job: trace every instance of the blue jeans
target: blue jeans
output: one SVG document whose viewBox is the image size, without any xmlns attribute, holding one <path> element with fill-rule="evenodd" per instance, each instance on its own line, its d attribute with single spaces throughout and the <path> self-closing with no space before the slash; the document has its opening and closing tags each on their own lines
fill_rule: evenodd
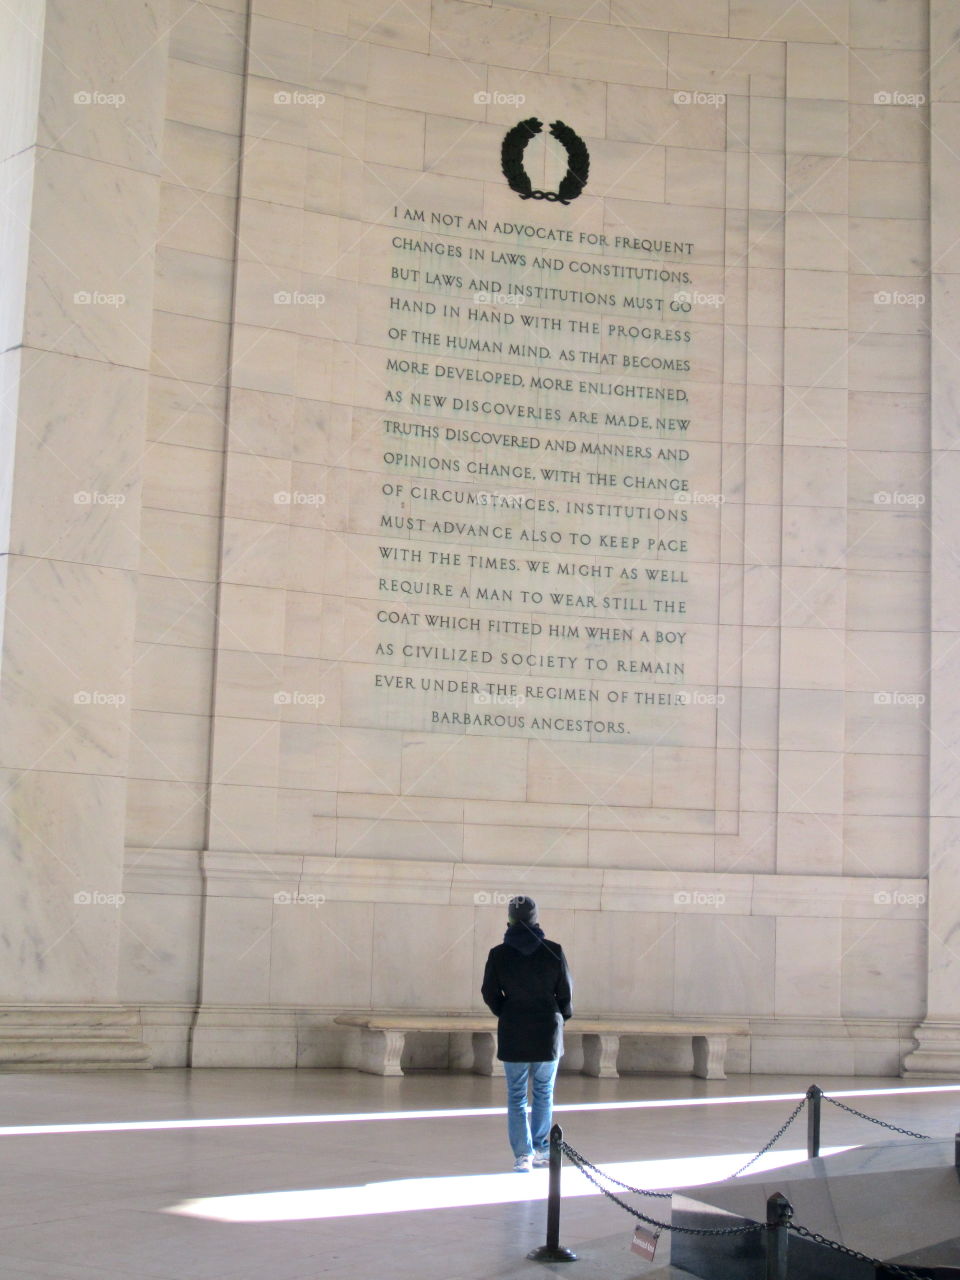
<svg viewBox="0 0 960 1280">
<path fill-rule="evenodd" d="M 533 1150 L 547 1151 L 552 1120 L 553 1090 L 559 1060 L 529 1063 L 504 1061 L 503 1065 L 507 1086 L 508 1114 L 508 1136 L 515 1158 L 531 1155 Z M 528 1122 L 527 1105 L 528 1080 L 532 1076 L 532 1116 Z"/>
</svg>

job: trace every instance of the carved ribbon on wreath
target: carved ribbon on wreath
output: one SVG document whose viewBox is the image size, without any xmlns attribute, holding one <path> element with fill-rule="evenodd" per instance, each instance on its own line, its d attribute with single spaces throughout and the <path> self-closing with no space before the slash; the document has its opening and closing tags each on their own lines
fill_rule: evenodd
<svg viewBox="0 0 960 1280">
<path fill-rule="evenodd" d="M 557 121 L 550 125 L 550 134 L 566 149 L 569 167 L 556 192 L 535 191 L 522 163 L 526 146 L 543 128 L 542 120 L 532 117 L 509 129 L 503 140 L 501 154 L 503 172 L 512 190 L 523 199 L 539 199 L 568 204 L 581 194 L 589 176 L 589 153 L 586 145 L 576 132 L 562 121 Z"/>
</svg>

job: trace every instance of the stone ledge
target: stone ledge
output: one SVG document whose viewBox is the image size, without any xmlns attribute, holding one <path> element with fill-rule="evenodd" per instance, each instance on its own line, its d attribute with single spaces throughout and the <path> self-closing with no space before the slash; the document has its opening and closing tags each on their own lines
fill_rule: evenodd
<svg viewBox="0 0 960 1280">
<path fill-rule="evenodd" d="M 278 893 L 322 893 L 329 901 L 428 904 L 480 908 L 501 905 L 496 897 L 506 886 L 523 884 L 547 910 L 600 910 L 708 916 L 926 920 L 927 880 L 919 877 L 769 874 L 704 871 L 631 870 L 573 866 L 529 868 L 521 865 L 378 858 L 341 858 L 319 855 L 216 850 L 194 852 L 129 849 L 123 885 L 127 891 L 180 894 L 203 892 L 200 862 L 209 898 L 272 898 Z"/>
<path fill-rule="evenodd" d="M 624 1035 L 689 1035 L 707 1032 L 711 1034 L 743 1035 L 749 1033 L 746 1021 L 715 1021 L 708 1017 L 701 1019 L 671 1019 L 657 1014 L 648 1019 L 634 1014 L 622 1015 L 574 1015 L 565 1025 L 564 1032 L 572 1034 L 618 1033 Z M 459 1031 L 491 1031 L 496 1029 L 496 1021 L 492 1014 L 461 1015 L 425 1012 L 421 1015 L 413 1012 L 397 1013 L 373 1012 L 335 1015 L 333 1021 L 339 1025 L 358 1026 L 384 1030 Z"/>
<path fill-rule="evenodd" d="M 903 1059 L 914 1049 L 916 1020 L 864 1018 L 783 1018 L 756 1016 L 693 1019 L 688 1015 L 673 1019 L 660 1013 L 645 1018 L 640 1014 L 607 1017 L 622 1024 L 630 1020 L 666 1028 L 662 1034 L 648 1031 L 642 1053 L 627 1052 L 627 1070 L 685 1073 L 690 1070 L 691 1048 L 675 1032 L 680 1025 L 714 1029 L 736 1026 L 728 1041 L 727 1074 L 769 1073 L 834 1074 L 900 1076 Z M 358 1010 L 301 1006 L 207 1006 L 200 1010 L 193 1035 L 193 1065 L 199 1067 L 263 1067 L 319 1069 L 347 1069 L 356 1053 L 360 1029 L 337 1021 L 338 1017 L 364 1017 Z M 151 1004 L 136 1011 L 159 1065 L 180 1066 L 188 1065 L 188 1042 L 194 1015 L 189 1006 Z M 565 1028 L 566 1052 L 562 1067 L 579 1071 L 582 1035 L 575 1016 Z M 413 1066 L 443 1070 L 446 1064 L 415 1040 Z M 421 1019 L 416 1010 L 381 1011 L 382 1017 Z M 479 1010 L 463 1014 L 468 1021 L 485 1018 Z"/>
<path fill-rule="evenodd" d="M 0 1005 L 0 1071 L 146 1069 L 151 1066 L 149 1046 L 144 1043 L 140 1019 L 135 1009 L 123 1006 L 45 1005 L 8 1005 Z"/>
</svg>

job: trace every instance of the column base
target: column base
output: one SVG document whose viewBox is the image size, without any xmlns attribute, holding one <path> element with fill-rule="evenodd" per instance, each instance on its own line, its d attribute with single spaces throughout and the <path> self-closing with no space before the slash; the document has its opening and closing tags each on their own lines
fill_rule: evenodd
<svg viewBox="0 0 960 1280">
<path fill-rule="evenodd" d="M 145 1069 L 151 1066 L 148 1046 L 142 1041 L 142 1030 L 136 1013 L 121 1006 L 103 1005 L 26 1005 L 0 1004 L 0 1072 L 51 1070 L 74 1071 L 80 1070 Z"/>
<path fill-rule="evenodd" d="M 925 1021 L 916 1028 L 914 1035 L 917 1041 L 917 1047 L 905 1055 L 900 1073 L 902 1077 L 923 1078 L 960 1077 L 960 1022 Z"/>
</svg>

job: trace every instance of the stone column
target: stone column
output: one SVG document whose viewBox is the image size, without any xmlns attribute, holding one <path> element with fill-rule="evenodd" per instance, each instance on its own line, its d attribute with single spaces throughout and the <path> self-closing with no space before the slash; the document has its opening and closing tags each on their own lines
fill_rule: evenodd
<svg viewBox="0 0 960 1280">
<path fill-rule="evenodd" d="M 835 6 L 835 43 L 790 41 L 786 50 L 785 156 L 784 409 L 782 472 L 769 496 L 775 507 L 782 501 L 780 622 L 781 628 L 780 673 L 777 870 L 784 873 L 838 875 L 842 868 L 842 837 L 845 658 L 843 630 L 843 581 L 847 535 L 846 407 L 848 376 L 847 77 L 846 4 Z M 839 957 L 839 934 L 836 921 L 805 919 L 793 922 L 816 940 L 817 951 Z M 778 927 L 778 953 L 795 952 L 798 940 L 783 935 L 783 921 Z M 808 174 L 830 175 L 828 198 L 822 182 L 803 183 Z M 837 993 L 832 992 L 830 1013 L 835 1015 Z"/>
<path fill-rule="evenodd" d="M 843 588 L 846 537 L 847 253 L 847 4 L 836 4 L 830 29 L 816 29 L 785 44 L 786 86 L 783 122 L 784 244 L 783 305 L 783 452 L 770 448 L 772 437 L 755 451 L 769 454 L 767 509 L 779 523 L 780 577 L 776 614 L 780 629 L 777 755 L 769 760 L 770 780 L 776 791 L 777 827 L 776 871 L 786 875 L 839 876 L 842 860 L 844 699 Z M 774 1012 L 779 1017 L 836 1018 L 840 1011 L 841 922 L 812 913 L 777 919 Z M 777 163 L 776 155 L 763 157 L 768 166 Z"/>
<path fill-rule="evenodd" d="M 930 0 L 930 285 L 931 307 L 930 570 L 929 785 L 930 793 L 928 955 L 926 1016 L 914 1033 L 919 1046 L 905 1058 L 903 1074 L 924 1076 L 960 1073 L 960 752 L 960 525 L 956 489 L 960 478 L 960 349 L 960 240 L 957 235 L 956 201 L 960 188 L 960 55 L 956 40 L 956 10 L 947 0 Z"/>
<path fill-rule="evenodd" d="M 79 6 L 44 0 L 14 0 L 0 16 L 0 59 L 6 116 L 0 154 L 0 251 L 4 281 L 0 386 L 4 419 L 2 637 L 0 679 L 0 838 L 6 854 L 0 910 L 0 1067 L 147 1065 L 138 1027 L 117 1002 L 117 943 L 124 925 L 121 886 L 136 575 L 139 561 L 140 479 L 151 334 L 153 256 L 157 219 L 157 152 L 165 92 L 166 6 L 155 0 L 128 6 L 97 0 Z"/>
</svg>

